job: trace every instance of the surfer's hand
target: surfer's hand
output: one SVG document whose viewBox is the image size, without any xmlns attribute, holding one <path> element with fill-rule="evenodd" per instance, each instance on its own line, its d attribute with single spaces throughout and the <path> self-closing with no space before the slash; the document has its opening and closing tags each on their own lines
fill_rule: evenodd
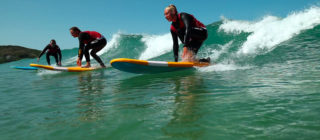
<svg viewBox="0 0 320 140">
<path fill-rule="evenodd" d="M 81 66 L 81 60 L 79 59 L 77 59 L 77 65 L 80 66 Z"/>
<path fill-rule="evenodd" d="M 39 62 L 39 59 L 41 58 L 37 58 L 37 62 Z"/>
</svg>

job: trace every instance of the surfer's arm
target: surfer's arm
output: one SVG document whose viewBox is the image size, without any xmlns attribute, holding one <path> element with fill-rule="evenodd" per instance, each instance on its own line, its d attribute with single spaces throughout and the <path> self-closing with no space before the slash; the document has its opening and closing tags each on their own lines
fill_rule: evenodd
<svg viewBox="0 0 320 140">
<path fill-rule="evenodd" d="M 83 43 L 80 43 L 78 51 L 78 59 L 82 60 L 83 55 L 84 45 Z"/>
<path fill-rule="evenodd" d="M 79 41 L 79 45 L 78 54 L 77 65 L 80 66 L 81 66 L 81 62 L 82 60 L 84 47 L 84 43 L 81 43 L 81 41 Z"/>
<path fill-rule="evenodd" d="M 192 16 L 191 16 L 187 14 L 181 14 L 181 18 L 184 24 L 186 29 L 185 32 L 184 41 L 183 41 L 185 45 L 188 45 L 190 41 L 190 32 L 192 28 L 191 26 L 192 22 L 193 21 Z"/>
<path fill-rule="evenodd" d="M 47 50 L 49 46 L 50 45 L 47 45 L 40 54 L 38 58 L 40 58 Z"/>
<path fill-rule="evenodd" d="M 175 62 L 179 61 L 178 60 L 178 55 L 179 47 L 177 34 L 171 30 L 171 33 L 173 41 L 173 49 Z"/>
<path fill-rule="evenodd" d="M 85 38 L 84 34 L 80 33 L 79 38 L 78 36 L 79 42 L 78 57 L 79 60 L 81 61 L 83 57 L 84 54 L 83 50 L 84 52 L 84 46 L 85 46 L 84 42 Z"/>
<path fill-rule="evenodd" d="M 80 33 L 78 38 L 79 40 L 79 49 L 78 56 L 81 61 L 82 59 L 84 54 L 85 42 L 85 41 L 90 39 L 90 35 L 87 33 L 81 32 L 83 33 Z"/>
<path fill-rule="evenodd" d="M 58 51 L 57 52 L 59 56 L 59 62 L 61 62 L 62 58 L 61 50 L 60 49 L 58 45 L 57 48 L 58 46 Z"/>
</svg>

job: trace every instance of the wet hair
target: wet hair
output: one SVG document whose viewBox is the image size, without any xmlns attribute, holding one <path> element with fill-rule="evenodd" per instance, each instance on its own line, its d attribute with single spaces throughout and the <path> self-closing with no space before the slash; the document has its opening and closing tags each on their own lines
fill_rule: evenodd
<svg viewBox="0 0 320 140">
<path fill-rule="evenodd" d="M 174 10 L 176 14 L 178 14 L 176 6 L 172 4 L 171 4 L 167 7 L 165 8 L 170 10 L 170 11 Z"/>
<path fill-rule="evenodd" d="M 56 42 L 53 38 L 50 42 L 50 43 L 53 42 L 51 43 L 56 44 Z"/>
<path fill-rule="evenodd" d="M 81 31 L 78 27 L 74 26 L 75 27 L 71 27 L 70 30 L 75 31 L 81 32 Z"/>
</svg>

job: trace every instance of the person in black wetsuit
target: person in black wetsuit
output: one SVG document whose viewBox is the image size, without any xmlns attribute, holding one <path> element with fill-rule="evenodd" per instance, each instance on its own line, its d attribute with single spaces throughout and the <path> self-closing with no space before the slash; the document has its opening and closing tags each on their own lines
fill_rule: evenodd
<svg viewBox="0 0 320 140">
<path fill-rule="evenodd" d="M 174 59 L 177 63 L 178 59 L 178 52 L 179 50 L 178 37 L 184 45 L 182 57 L 182 61 L 193 62 L 197 61 L 204 62 L 209 62 L 211 58 L 197 60 L 195 57 L 198 51 L 202 44 L 207 38 L 208 35 L 207 32 L 206 26 L 196 19 L 194 16 L 187 13 L 178 13 L 176 7 L 173 5 L 169 5 L 169 6 L 165 8 L 164 15 L 165 13 L 165 18 L 170 22 L 172 22 L 170 29 L 173 41 L 173 45 Z"/>
<path fill-rule="evenodd" d="M 81 32 L 81 30 L 77 27 L 72 27 L 71 29 L 70 27 L 70 32 L 73 37 L 78 37 L 79 41 L 79 47 L 77 63 L 78 66 L 81 66 L 81 62 L 84 54 L 85 56 L 86 62 L 87 64 L 83 67 L 91 67 L 90 61 L 90 55 L 101 65 L 101 67 L 105 67 L 104 63 L 102 61 L 98 55 L 96 53 L 106 46 L 107 42 L 107 41 L 104 36 L 99 33 L 95 31 L 85 31 Z M 92 49 L 90 54 L 89 56 L 89 50 Z"/>
<path fill-rule="evenodd" d="M 61 51 L 58 45 L 57 45 L 55 40 L 53 39 L 49 42 L 51 43 L 47 45 L 43 50 L 39 56 L 37 60 L 38 61 L 39 61 L 42 55 L 47 51 L 46 56 L 46 58 L 48 65 L 52 65 L 50 63 L 50 56 L 54 56 L 55 60 L 56 60 L 56 64 L 59 66 L 61 66 L 61 57 L 62 59 Z M 59 54 L 59 58 L 58 56 Z"/>
</svg>

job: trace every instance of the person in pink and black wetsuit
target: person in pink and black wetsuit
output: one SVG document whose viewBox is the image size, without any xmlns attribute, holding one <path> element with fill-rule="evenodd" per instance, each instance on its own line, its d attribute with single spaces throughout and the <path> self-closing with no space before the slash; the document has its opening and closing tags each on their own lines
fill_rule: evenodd
<svg viewBox="0 0 320 140">
<path fill-rule="evenodd" d="M 182 60 L 182 61 L 193 62 L 198 62 L 196 61 L 205 62 L 210 62 L 210 58 L 205 59 L 201 59 L 199 60 L 194 57 L 197 53 L 203 42 L 207 39 L 208 35 L 207 31 L 206 26 L 196 19 L 193 15 L 186 13 L 178 13 L 176 7 L 173 5 L 169 5 L 169 6 L 165 8 L 164 14 L 166 19 L 170 22 L 172 22 L 170 29 L 173 41 L 173 45 L 174 59 L 177 63 L 178 59 L 178 52 L 179 50 L 178 37 L 184 45 L 183 49 Z"/>
<path fill-rule="evenodd" d="M 105 67 L 104 63 L 102 61 L 98 55 L 96 53 L 98 52 L 106 46 L 107 42 L 106 38 L 101 34 L 99 32 L 93 31 L 82 31 L 77 27 L 74 27 L 70 28 L 70 33 L 74 38 L 78 37 L 79 41 L 79 47 L 77 63 L 78 66 L 81 66 L 81 62 L 84 54 L 86 61 L 86 65 L 83 67 L 91 67 L 90 60 L 90 54 L 91 55 L 100 65 L 101 67 Z M 89 56 L 89 53 L 89 50 L 92 50 L 91 51 Z"/>
<path fill-rule="evenodd" d="M 61 51 L 58 45 L 57 45 L 55 40 L 53 39 L 49 42 L 51 43 L 47 45 L 43 50 L 37 59 L 37 61 L 39 61 L 42 55 L 46 52 L 47 52 L 46 54 L 46 58 L 48 65 L 51 65 L 50 60 L 50 56 L 54 56 L 56 63 L 59 66 L 61 66 L 61 60 L 62 58 Z"/>
</svg>

